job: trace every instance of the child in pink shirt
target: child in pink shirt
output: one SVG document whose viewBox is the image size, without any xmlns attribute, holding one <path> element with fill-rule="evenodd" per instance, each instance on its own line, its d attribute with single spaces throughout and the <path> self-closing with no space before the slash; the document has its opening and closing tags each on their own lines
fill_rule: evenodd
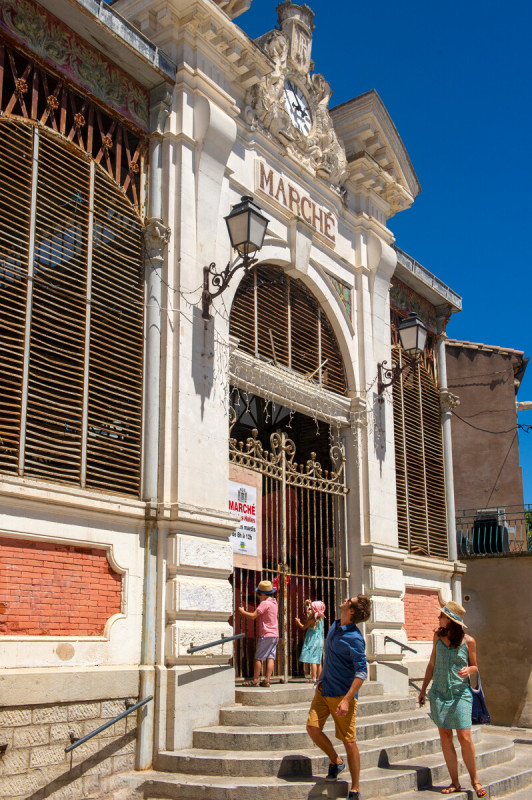
<svg viewBox="0 0 532 800">
<path fill-rule="evenodd" d="M 251 619 L 258 619 L 258 638 L 254 660 L 254 675 L 252 680 L 244 682 L 243 686 L 258 686 L 269 687 L 271 676 L 273 672 L 279 634 L 278 625 L 278 605 L 274 597 L 275 589 L 270 581 L 261 581 L 255 590 L 260 601 L 254 612 L 248 612 L 241 605 L 238 612 Z M 266 671 L 264 679 L 260 681 L 262 661 L 266 661 Z"/>
</svg>

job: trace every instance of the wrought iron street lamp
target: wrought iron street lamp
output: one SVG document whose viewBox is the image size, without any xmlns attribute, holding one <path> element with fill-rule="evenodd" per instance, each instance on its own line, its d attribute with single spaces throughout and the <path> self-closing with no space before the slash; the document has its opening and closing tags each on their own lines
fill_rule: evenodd
<svg viewBox="0 0 532 800">
<path fill-rule="evenodd" d="M 401 366 L 398 364 L 394 367 L 385 367 L 386 361 L 378 364 L 377 393 L 379 403 L 384 402 L 383 393 L 385 388 L 392 386 L 396 382 L 403 371 L 408 366 L 415 366 L 421 359 L 426 343 L 428 331 L 424 323 L 420 320 L 415 312 L 411 312 L 407 318 L 399 325 L 398 330 L 400 340 L 403 351 L 412 358 Z"/>
<path fill-rule="evenodd" d="M 258 260 L 253 256 L 262 248 L 266 231 L 269 221 L 254 202 L 252 196 L 242 196 L 241 202 L 234 206 L 229 214 L 225 219 L 232 247 L 237 251 L 242 261 L 231 268 L 230 262 L 222 272 L 217 273 L 215 262 L 203 268 L 202 317 L 207 320 L 211 319 L 210 308 L 213 299 L 221 294 L 227 287 L 234 273 L 242 267 L 245 272 Z M 210 287 L 210 279 L 212 275 L 212 287 L 216 287 L 217 291 L 212 291 Z"/>
</svg>

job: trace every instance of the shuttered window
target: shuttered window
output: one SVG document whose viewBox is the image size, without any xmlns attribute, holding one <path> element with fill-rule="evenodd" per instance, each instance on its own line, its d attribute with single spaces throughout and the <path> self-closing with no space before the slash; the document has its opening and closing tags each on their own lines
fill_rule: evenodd
<svg viewBox="0 0 532 800">
<path fill-rule="evenodd" d="M 28 476 L 137 495 L 140 489 L 141 419 L 143 331 L 142 247 L 140 222 L 134 207 L 105 171 L 85 152 L 65 142 L 63 138 L 25 121 L 0 118 L 0 430 L 0 470 Z"/>
<path fill-rule="evenodd" d="M 439 392 L 429 369 L 423 363 L 407 366 L 393 388 L 396 479 L 399 545 L 414 554 L 444 558 L 448 557 L 444 474 Z M 393 349 L 394 364 L 403 364 L 406 357 L 399 349 Z"/>
<path fill-rule="evenodd" d="M 288 276 L 279 268 L 261 265 L 253 268 L 244 276 L 237 290 L 231 311 L 230 324 L 230 333 L 239 339 L 239 348 L 245 352 L 296 372 L 329 390 L 342 395 L 346 394 L 346 380 L 342 357 L 331 325 L 314 297 L 301 282 Z"/>
</svg>

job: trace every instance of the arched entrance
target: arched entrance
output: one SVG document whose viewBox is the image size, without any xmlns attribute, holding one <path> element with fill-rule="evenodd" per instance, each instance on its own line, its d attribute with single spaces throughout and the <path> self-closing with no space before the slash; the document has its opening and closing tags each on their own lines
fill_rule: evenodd
<svg viewBox="0 0 532 800">
<path fill-rule="evenodd" d="M 294 376 L 309 394 L 331 390 L 340 395 L 346 392 L 345 373 L 334 333 L 317 301 L 301 282 L 290 278 L 278 268 L 263 266 L 250 271 L 239 286 L 231 311 L 230 332 L 239 339 L 238 349 L 252 356 L 257 362 L 286 373 L 286 397 L 280 400 L 268 399 L 268 385 L 254 392 L 237 385 L 231 388 L 230 474 L 244 499 L 253 499 L 256 505 L 255 521 L 245 516 L 234 540 L 234 633 L 244 632 L 247 637 L 235 643 L 235 666 L 238 678 L 252 674 L 255 639 L 254 623 L 240 616 L 237 610 L 240 605 L 251 607 L 255 604 L 255 588 L 261 579 L 271 580 L 278 589 L 280 636 L 275 672 L 285 680 L 303 675 L 303 667 L 298 660 L 303 640 L 294 618 L 304 616 L 304 599 L 323 600 L 327 607 L 327 624 L 335 618 L 338 605 L 347 590 L 345 561 L 346 511 L 345 458 L 338 432 L 326 421 L 295 410 L 287 387 Z M 256 545 L 248 550 L 246 538 L 252 546 L 256 523 Z M 249 502 L 239 508 L 252 509 L 254 504 Z M 240 555 L 239 546 L 251 556 Z"/>
</svg>

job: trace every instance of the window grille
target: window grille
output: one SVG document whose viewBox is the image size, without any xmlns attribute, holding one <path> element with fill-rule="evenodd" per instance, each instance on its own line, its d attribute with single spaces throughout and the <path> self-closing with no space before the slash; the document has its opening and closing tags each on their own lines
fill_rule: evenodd
<svg viewBox="0 0 532 800">
<path fill-rule="evenodd" d="M 338 394 L 345 395 L 347 387 L 344 366 L 335 335 L 327 318 L 316 300 L 303 283 L 286 275 L 281 269 L 266 265 L 255 265 L 243 278 L 236 292 L 231 311 L 230 322 L 230 333 L 239 339 L 239 348 L 243 351 L 281 367 L 287 368 L 305 376 L 314 383 Z"/>
<path fill-rule="evenodd" d="M 68 144 L 63 137 L 29 121 L 3 117 L 0 124 L 0 470 L 25 476 L 138 495 L 140 488 L 142 370 L 143 350 L 143 298 L 141 225 L 134 207 L 106 171 L 81 149 Z"/>
<path fill-rule="evenodd" d="M 418 364 L 411 363 L 403 372 L 393 387 L 393 397 L 396 480 L 399 545 L 414 554 L 444 558 L 448 558 L 445 492 L 439 392 L 430 371 L 424 363 Z M 393 349 L 393 362 L 403 364 L 406 356 L 401 350 Z"/>
</svg>

